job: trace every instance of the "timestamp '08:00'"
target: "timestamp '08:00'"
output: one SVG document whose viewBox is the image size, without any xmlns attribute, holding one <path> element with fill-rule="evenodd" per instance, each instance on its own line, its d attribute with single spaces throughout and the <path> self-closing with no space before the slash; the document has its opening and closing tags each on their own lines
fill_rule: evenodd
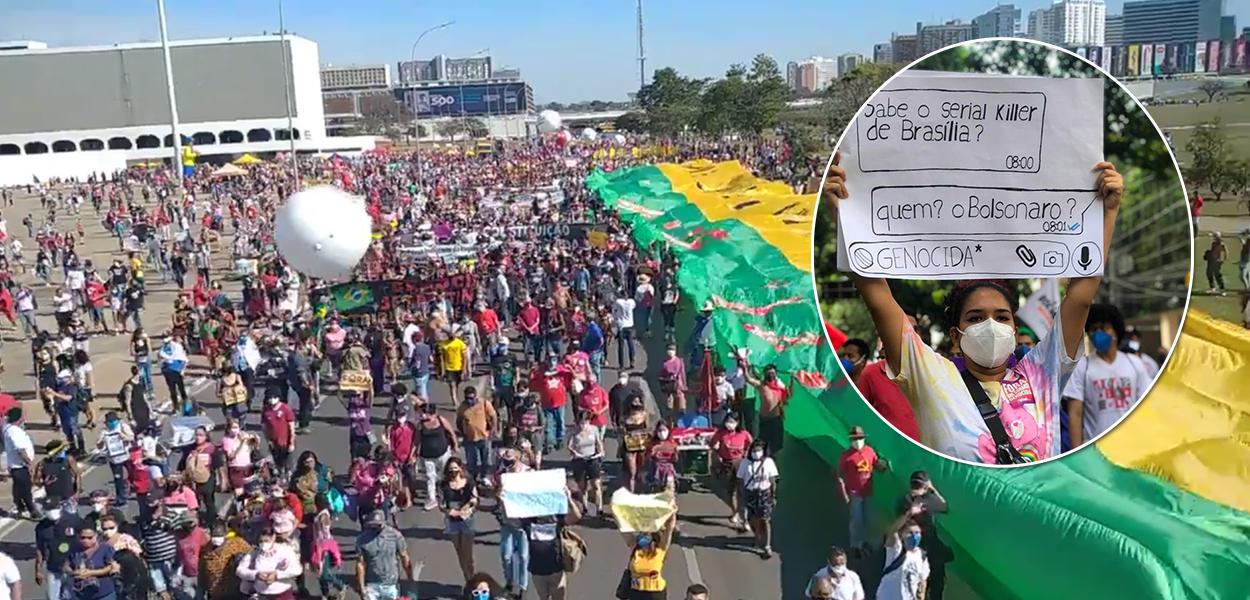
<svg viewBox="0 0 1250 600">
<path fill-rule="evenodd" d="M 1030 156 L 1007 155 L 1005 158 L 1005 168 L 1009 170 L 1020 170 L 1025 171 L 1032 170 L 1037 166 L 1036 157 Z"/>
</svg>

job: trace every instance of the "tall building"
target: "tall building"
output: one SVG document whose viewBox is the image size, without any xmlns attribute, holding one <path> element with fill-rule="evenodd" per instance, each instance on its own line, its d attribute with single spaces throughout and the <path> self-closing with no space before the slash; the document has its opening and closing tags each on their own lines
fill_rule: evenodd
<svg viewBox="0 0 1250 600">
<path fill-rule="evenodd" d="M 1051 7 L 1029 11 L 1026 34 L 1028 38 L 1052 44 L 1061 44 L 1063 39 L 1062 20 L 1056 18 L 1056 11 Z"/>
<path fill-rule="evenodd" d="M 1106 7 L 1104 0 L 1058 0 L 1048 7 L 1029 12 L 1028 37 L 1048 43 L 1070 47 L 1101 46 L 1105 44 Z"/>
<path fill-rule="evenodd" d="M 975 38 L 997 37 L 1012 37 L 1020 34 L 1022 9 L 1017 8 L 1012 4 L 1001 4 L 972 20 L 976 28 Z"/>
<path fill-rule="evenodd" d="M 919 44 L 919 35 L 913 34 L 893 34 L 891 40 L 891 52 L 894 63 L 904 65 L 909 64 L 917 59 L 921 56 Z"/>
<path fill-rule="evenodd" d="M 975 39 L 977 28 L 974 23 L 965 23 L 959 20 L 952 20 L 940 25 L 918 26 L 919 46 L 919 52 L 921 56 L 953 44 Z"/>
<path fill-rule="evenodd" d="M 160 42 L 139 42 L 103 46 L 32 48 L 0 51 L 0 81 L 5 82 L 5 93 L 0 95 L 0 185 L 9 185 L 11 176 L 28 183 L 32 176 L 86 176 L 73 170 L 87 164 L 96 172 L 125 168 L 127 161 L 173 158 L 169 99 Z M 270 35 L 173 41 L 169 42 L 180 132 L 201 156 L 287 151 L 293 137 L 299 152 L 348 150 L 352 141 L 326 139 L 317 43 L 297 36 Z M 48 153 L 45 171 L 29 171 L 33 163 L 21 160 Z M 86 90 L 90 93 L 69 93 L 65 90 Z"/>
<path fill-rule="evenodd" d="M 1119 46 L 1124 44 L 1124 40 L 1123 15 L 1109 15 L 1105 17 L 1104 40 L 1104 46 Z"/>
<path fill-rule="evenodd" d="M 873 52 L 873 62 L 877 63 L 888 64 L 894 63 L 894 58 L 892 44 L 891 42 L 882 42 L 874 45 Z"/>
<path fill-rule="evenodd" d="M 1124 26 L 1124 43 L 1188 43 L 1220 39 L 1221 18 L 1224 14 L 1224 0 L 1126 0 L 1123 10 Z"/>
<path fill-rule="evenodd" d="M 1223 15 L 1221 19 L 1220 38 L 1223 43 L 1231 43 L 1237 38 L 1236 15 Z"/>
<path fill-rule="evenodd" d="M 1062 12 L 1063 45 L 1070 47 L 1099 46 L 1104 45 L 1105 37 L 1105 28 L 1106 6 L 1104 0 L 1064 0 L 1055 4 L 1056 8 Z"/>
<path fill-rule="evenodd" d="M 844 77 L 866 61 L 866 59 L 862 54 L 854 53 L 847 53 L 837 57 L 837 77 Z"/>
<path fill-rule="evenodd" d="M 838 67 L 839 63 L 838 59 L 814 56 L 797 63 L 795 91 L 806 93 L 815 93 L 823 90 L 838 77 Z"/>
<path fill-rule="evenodd" d="M 456 81 L 478 81 L 491 79 L 493 74 L 492 61 L 490 56 L 462 58 L 449 58 L 443 54 L 428 60 L 403 61 L 398 64 L 399 82 L 405 85 L 427 82 Z"/>
<path fill-rule="evenodd" d="M 787 87 L 791 90 L 796 92 L 799 88 L 799 64 L 795 61 L 791 61 L 787 63 L 786 70 L 786 77 Z"/>
<path fill-rule="evenodd" d="M 341 66 L 323 65 L 320 72 L 322 91 L 327 92 L 358 89 L 388 89 L 391 85 L 391 79 L 388 65 L 383 64 L 379 65 Z"/>
</svg>

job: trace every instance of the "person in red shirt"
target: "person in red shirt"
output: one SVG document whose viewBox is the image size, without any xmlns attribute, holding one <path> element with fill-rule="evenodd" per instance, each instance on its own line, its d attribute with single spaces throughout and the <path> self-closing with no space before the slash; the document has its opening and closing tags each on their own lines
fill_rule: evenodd
<svg viewBox="0 0 1250 600">
<path fill-rule="evenodd" d="M 1202 209 L 1205 202 L 1201 195 L 1195 192 L 1190 204 L 1193 232 L 1193 236 L 1197 236 Z"/>
<path fill-rule="evenodd" d="M 869 502 L 872 492 L 872 479 L 874 472 L 888 470 L 888 462 L 879 458 L 873 448 L 867 446 L 863 429 L 859 426 L 853 426 L 850 430 L 849 435 L 851 448 L 845 451 L 839 458 L 837 476 L 842 498 L 849 506 L 849 537 L 852 554 L 866 555 L 870 549 L 866 536 L 869 524 Z"/>
<path fill-rule="evenodd" d="M 527 298 L 523 307 L 519 312 L 517 318 L 517 325 L 525 337 L 525 344 L 524 351 L 527 357 L 532 357 L 534 362 L 542 363 L 544 347 L 543 339 L 539 332 L 541 319 L 541 312 L 531 299 Z"/>
<path fill-rule="evenodd" d="M 732 511 L 731 522 L 739 531 L 744 530 L 744 522 L 742 515 L 741 487 L 737 479 L 738 466 L 753 442 L 751 434 L 742 426 L 740 416 L 731 412 L 725 419 L 721 428 L 714 435 L 709 445 L 714 451 L 714 472 L 718 478 L 724 481 L 729 494 L 729 505 Z"/>
<path fill-rule="evenodd" d="M 275 499 L 281 498 L 285 500 L 285 507 L 289 509 L 295 518 L 296 522 L 303 522 L 303 506 L 298 496 L 295 492 L 283 489 L 278 483 L 269 488 L 262 510 L 262 517 L 265 522 L 270 521 L 270 516 L 273 511 L 277 509 Z"/>
<path fill-rule="evenodd" d="M 93 323 L 98 327 L 98 332 L 102 334 L 106 333 L 106 326 L 103 313 L 103 308 L 108 301 L 108 292 L 103 282 L 95 278 L 93 278 L 86 283 L 85 293 L 88 301 L 89 313 Z"/>
<path fill-rule="evenodd" d="M 918 442 L 920 441 L 919 429 L 912 405 L 886 370 L 886 360 L 866 364 L 854 380 L 857 389 L 869 404 L 879 413 L 881 417 L 905 435 Z M 929 344 L 929 332 L 927 328 L 919 326 L 915 316 L 909 315 L 908 320 L 915 329 L 917 335 L 924 344 Z"/>
<path fill-rule="evenodd" d="M 608 423 L 609 396 L 607 392 L 598 382 L 590 381 L 583 389 L 577 400 L 579 411 L 584 411 L 590 414 L 590 423 L 599 429 L 600 438 L 606 436 L 606 427 Z"/>
<path fill-rule="evenodd" d="M 295 416 L 293 410 L 275 395 L 266 397 L 266 405 L 261 416 L 264 434 L 269 443 L 275 467 L 282 472 L 288 472 L 290 468 L 290 460 L 295 448 Z"/>
<path fill-rule="evenodd" d="M 406 508 L 416 490 L 416 484 L 415 477 L 417 465 L 417 426 L 410 421 L 406 410 L 395 415 L 392 423 L 387 426 L 386 430 L 385 443 L 390 447 L 394 460 L 399 467 L 400 475 L 403 485 L 399 500 L 402 508 Z"/>
<path fill-rule="evenodd" d="M 540 403 L 544 413 L 544 422 L 545 426 L 543 455 L 549 453 L 555 448 L 561 448 L 564 444 L 565 427 L 564 408 L 569 395 L 569 386 L 568 381 L 570 374 L 567 369 L 556 363 L 553 356 L 546 369 L 540 372 L 536 370 L 530 385 L 531 390 L 539 395 Z"/>
<path fill-rule="evenodd" d="M 498 342 L 498 336 L 500 332 L 499 321 L 497 313 L 483 302 L 479 302 L 476 306 L 477 310 L 474 320 L 478 327 L 479 333 L 482 338 L 486 340 L 488 349 L 494 349 Z"/>
</svg>

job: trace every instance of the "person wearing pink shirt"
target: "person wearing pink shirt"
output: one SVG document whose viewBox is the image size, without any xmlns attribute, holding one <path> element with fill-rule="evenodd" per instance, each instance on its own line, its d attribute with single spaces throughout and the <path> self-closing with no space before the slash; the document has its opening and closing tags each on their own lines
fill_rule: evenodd
<svg viewBox="0 0 1250 600">
<path fill-rule="evenodd" d="M 236 569 L 236 575 L 244 582 L 251 583 L 253 592 L 260 598 L 270 600 L 294 600 L 294 582 L 302 573 L 302 565 L 298 553 L 290 546 L 277 543 L 275 531 L 267 529 L 260 534 L 258 547 L 241 558 Z"/>
<path fill-rule="evenodd" d="M 658 377 L 668 410 L 670 422 L 676 417 L 679 411 L 684 411 L 686 407 L 685 394 L 687 387 L 685 361 L 677 354 L 677 348 L 675 344 L 668 344 L 666 360 L 662 363 Z"/>
</svg>

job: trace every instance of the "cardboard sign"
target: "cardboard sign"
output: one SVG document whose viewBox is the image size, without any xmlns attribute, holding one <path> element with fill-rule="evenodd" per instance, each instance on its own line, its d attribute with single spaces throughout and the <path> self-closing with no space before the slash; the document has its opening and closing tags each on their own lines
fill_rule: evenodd
<svg viewBox="0 0 1250 600">
<path fill-rule="evenodd" d="M 566 514 L 568 510 L 568 501 L 565 490 L 567 483 L 565 469 L 549 469 L 540 471 L 506 472 L 501 475 L 501 483 L 504 493 L 502 498 L 506 517 L 517 519 Z"/>
<path fill-rule="evenodd" d="M 1102 204 L 1096 193 L 1094 166 L 1103 159 L 1103 81 L 1099 78 L 1077 79 L 915 73 L 893 79 L 861 109 L 840 143 L 850 199 L 839 204 L 839 268 L 871 277 L 927 279 L 1077 277 L 1101 274 L 1104 260 Z"/>
</svg>

